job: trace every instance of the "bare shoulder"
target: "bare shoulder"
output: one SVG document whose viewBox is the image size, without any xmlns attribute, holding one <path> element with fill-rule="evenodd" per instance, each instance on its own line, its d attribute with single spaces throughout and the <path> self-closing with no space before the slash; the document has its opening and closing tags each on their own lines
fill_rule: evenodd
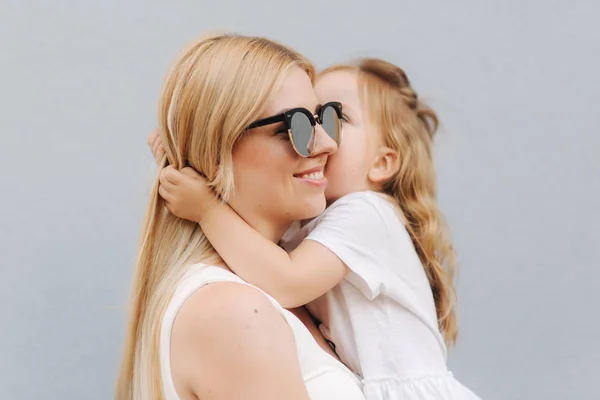
<svg viewBox="0 0 600 400">
<path fill-rule="evenodd" d="M 275 323 L 284 321 L 280 313 L 264 294 L 251 286 L 235 282 L 216 282 L 205 286 L 199 289 L 187 299 L 181 308 L 174 325 L 193 331 L 196 335 L 206 335 L 210 336 L 214 334 L 223 335 L 226 330 L 255 325 L 259 322 L 264 323 L 273 318 Z M 255 326 L 256 330 L 260 326 Z"/>
<path fill-rule="evenodd" d="M 176 317 L 171 339 L 173 376 L 177 379 L 176 386 L 199 397 L 224 398 L 242 398 L 252 392 L 254 398 L 275 398 L 285 392 L 292 398 L 304 399 L 306 395 L 292 331 L 280 312 L 262 292 L 250 286 L 234 282 L 220 282 L 207 285 L 197 290 L 185 303 Z M 280 382 L 273 386 L 273 376 L 279 377 Z"/>
</svg>

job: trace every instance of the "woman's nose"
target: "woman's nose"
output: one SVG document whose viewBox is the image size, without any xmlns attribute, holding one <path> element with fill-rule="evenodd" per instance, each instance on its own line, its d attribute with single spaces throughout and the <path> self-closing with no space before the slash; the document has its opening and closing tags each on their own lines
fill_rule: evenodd
<svg viewBox="0 0 600 400">
<path fill-rule="evenodd" d="M 330 155 L 336 152 L 338 147 L 336 142 L 329 136 L 321 125 L 317 123 L 315 126 L 315 129 L 312 146 L 311 157 L 319 155 Z"/>
</svg>

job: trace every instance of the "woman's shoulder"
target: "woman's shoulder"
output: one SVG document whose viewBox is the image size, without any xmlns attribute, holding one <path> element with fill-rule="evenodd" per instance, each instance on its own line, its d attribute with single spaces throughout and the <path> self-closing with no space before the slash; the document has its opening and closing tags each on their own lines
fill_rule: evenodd
<svg viewBox="0 0 600 400">
<path fill-rule="evenodd" d="M 229 324 L 244 323 L 256 318 L 256 314 L 261 313 L 266 316 L 272 313 L 280 318 L 281 310 L 266 294 L 259 289 L 247 283 L 230 271 L 220 267 L 204 265 L 198 265 L 191 268 L 178 287 L 175 297 L 179 294 L 186 298 L 181 305 L 175 323 L 180 322 L 195 327 L 198 322 L 202 325 L 196 327 L 203 330 L 220 329 L 223 324 Z M 207 319 L 213 320 L 212 326 L 205 326 L 202 322 Z"/>
<path fill-rule="evenodd" d="M 277 372 L 268 370 L 268 375 L 256 370 L 255 365 L 278 365 L 283 369 L 293 368 L 288 360 L 297 360 L 293 334 L 280 312 L 270 300 L 261 292 L 249 285 L 234 281 L 221 280 L 198 288 L 187 298 L 178 311 L 172 326 L 170 341 L 171 353 L 170 361 L 174 377 L 178 380 L 178 387 L 193 387 L 192 392 L 206 394 L 205 390 L 217 387 L 226 388 L 230 380 L 237 381 L 252 376 L 258 380 Z M 284 377 L 294 376 L 296 373 L 287 372 Z M 276 360 L 278 355 L 284 358 Z"/>
<path fill-rule="evenodd" d="M 281 319 L 280 312 L 265 294 L 251 286 L 233 279 L 212 282 L 197 289 L 194 293 L 190 295 L 181 307 L 175 321 L 175 325 L 179 324 L 199 333 L 208 334 L 214 333 L 221 334 L 223 330 L 228 330 L 243 327 L 250 323 L 254 323 L 257 319 L 274 318 Z"/>
<path fill-rule="evenodd" d="M 253 376 L 255 380 L 267 379 L 266 384 L 275 376 L 281 375 L 282 380 L 294 375 L 303 376 L 309 388 L 315 385 L 331 386 L 333 378 L 324 376 L 313 382 L 312 377 L 319 371 L 337 371 L 343 375 L 349 374 L 342 382 L 334 385 L 339 390 L 357 390 L 352 388 L 356 383 L 345 368 L 319 347 L 308 331 L 296 317 L 280 306 L 265 293 L 246 283 L 229 271 L 214 267 L 208 269 L 199 268 L 181 282 L 199 279 L 203 283 L 186 298 L 176 315 L 170 340 L 174 376 L 178 376 L 188 382 L 193 381 L 195 377 L 182 377 L 177 370 L 214 371 L 222 367 L 229 382 Z M 215 381 L 221 375 L 214 375 L 209 380 Z M 299 366 L 301 371 L 292 371 Z M 177 365 L 187 367 L 179 369 Z"/>
</svg>

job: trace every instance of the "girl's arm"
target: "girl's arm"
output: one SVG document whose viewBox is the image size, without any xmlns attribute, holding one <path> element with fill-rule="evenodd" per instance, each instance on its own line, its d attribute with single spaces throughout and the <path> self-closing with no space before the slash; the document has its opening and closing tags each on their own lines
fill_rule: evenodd
<svg viewBox="0 0 600 400">
<path fill-rule="evenodd" d="M 305 240 L 290 254 L 264 237 L 250 226 L 227 204 L 220 202 L 202 177 L 188 167 L 180 172 L 171 167 L 167 167 L 160 172 L 160 193 L 167 203 L 167 208 L 178 217 L 198 222 L 207 238 L 229 267 L 244 280 L 260 288 L 272 296 L 284 307 L 291 308 L 305 304 L 319 297 L 339 283 L 349 271 L 346 265 L 332 252 L 321 244 L 311 240 Z"/>
</svg>

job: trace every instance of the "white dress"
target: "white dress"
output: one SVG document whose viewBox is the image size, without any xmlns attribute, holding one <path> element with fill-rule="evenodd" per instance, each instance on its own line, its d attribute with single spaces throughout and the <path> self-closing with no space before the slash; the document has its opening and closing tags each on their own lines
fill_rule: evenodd
<svg viewBox="0 0 600 400">
<path fill-rule="evenodd" d="M 336 359 L 321 349 L 308 330 L 296 316 L 286 310 L 269 295 L 261 291 L 286 320 L 294 334 L 302 375 L 311 400 L 328 400 L 332 399 L 349 400 L 364 400 L 359 381 L 353 373 Z M 170 353 L 171 331 L 178 311 L 188 298 L 198 289 L 207 284 L 218 282 L 235 282 L 253 287 L 234 274 L 222 268 L 200 264 L 196 264 L 191 267 L 179 284 L 167 308 L 161 325 L 160 348 L 160 354 L 161 374 L 165 400 L 180 400 L 175 388 L 171 370 Z"/>
<path fill-rule="evenodd" d="M 312 314 L 322 322 L 321 330 L 326 338 L 333 343 L 340 358 L 362 381 L 364 394 L 368 400 L 443 399 L 479 399 L 473 393 L 458 382 L 446 368 L 447 348 L 438 327 L 433 295 L 425 272 L 408 233 L 394 206 L 383 195 L 369 191 L 349 194 L 336 201 L 320 216 L 303 227 L 290 228 L 280 244 L 290 252 L 304 239 L 317 241 L 337 255 L 351 270 L 343 281 L 323 296 L 307 305 Z"/>
</svg>

